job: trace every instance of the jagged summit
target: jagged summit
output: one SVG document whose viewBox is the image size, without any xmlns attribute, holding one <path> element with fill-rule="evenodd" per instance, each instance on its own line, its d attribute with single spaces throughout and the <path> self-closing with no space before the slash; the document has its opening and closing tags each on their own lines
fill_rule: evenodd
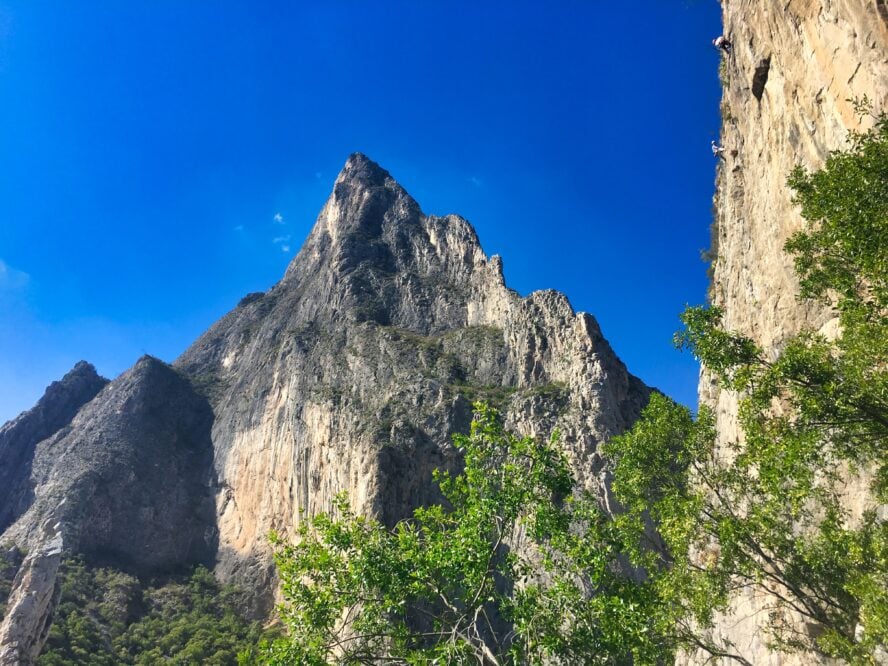
<svg viewBox="0 0 888 666">
<path fill-rule="evenodd" d="M 252 294 L 242 299 L 237 308 L 214 326 L 178 359 L 177 366 L 202 375 L 214 374 L 225 356 L 220 337 L 255 336 L 277 338 L 283 327 L 297 328 L 309 320 L 330 327 L 370 321 L 380 324 L 397 326 L 423 335 L 478 323 L 478 310 L 469 306 L 469 293 L 481 300 L 500 295 L 504 287 L 501 258 L 488 260 L 471 225 L 460 216 L 425 216 L 417 202 L 382 168 L 359 152 L 349 157 L 301 250 L 289 265 L 283 279 L 265 294 Z"/>
<path fill-rule="evenodd" d="M 6 534 L 30 550 L 43 538 L 43 524 L 49 516 L 70 548 L 89 555 L 123 563 L 141 572 L 178 566 L 195 559 L 207 559 L 209 551 L 206 534 L 213 521 L 205 502 L 212 449 L 209 434 L 213 416 L 204 398 L 196 393 L 189 380 L 161 361 L 146 354 L 133 367 L 105 386 L 100 399 L 92 399 L 62 428 L 35 443 L 29 477 L 33 498 L 27 509 Z"/>
<path fill-rule="evenodd" d="M 78 552 L 94 563 L 107 557 L 140 574 L 213 560 L 216 574 L 255 590 L 258 611 L 269 610 L 275 586 L 267 533 L 290 533 L 303 517 L 331 508 L 335 495 L 346 490 L 356 508 L 393 523 L 438 497 L 432 471 L 460 464 L 451 435 L 468 430 L 474 400 L 483 399 L 498 405 L 512 429 L 545 436 L 558 427 L 580 480 L 609 504 L 605 467 L 598 444 L 627 428 L 639 414 L 650 390 L 617 359 L 591 315 L 575 313 L 564 294 L 545 290 L 523 298 L 505 285 L 500 257 L 487 257 L 472 226 L 459 215 L 428 216 L 388 172 L 358 152 L 349 157 L 306 242 L 279 283 L 264 293 L 250 294 L 190 346 L 172 366 L 144 356 L 51 437 L 26 443 L 35 451 L 30 493 L 17 496 L 16 522 L 1 536 L 46 557 L 26 561 L 42 589 L 19 588 L 15 598 L 48 600 L 26 623 L 28 651 L 39 643 L 39 626 L 51 610 L 46 585 L 53 584 L 60 535 L 66 552 Z M 42 529 L 45 524 L 60 525 L 59 535 Z"/>
<path fill-rule="evenodd" d="M 336 180 L 336 184 L 349 181 L 363 184 L 368 187 L 377 186 L 384 186 L 387 180 L 392 178 L 389 172 L 361 152 L 354 152 L 347 159 Z"/>
<path fill-rule="evenodd" d="M 131 369 L 124 373 L 121 377 L 128 375 L 147 375 L 153 373 L 167 373 L 174 372 L 170 365 L 155 356 L 148 354 L 143 354 L 136 362 Z"/>
<path fill-rule="evenodd" d="M 467 426 L 473 398 L 490 394 L 514 396 L 502 406 L 518 421 L 542 433 L 559 421 L 563 432 L 573 433 L 576 457 L 589 483 L 602 467 L 595 459 L 597 443 L 633 422 L 649 390 L 625 371 L 590 315 L 575 313 L 563 293 L 543 290 L 523 299 L 504 284 L 501 257 L 487 257 L 472 226 L 459 215 L 428 216 L 388 172 L 361 153 L 350 155 L 306 242 L 280 282 L 264 294 L 251 294 L 200 338 L 174 363 L 205 391 L 217 412 L 214 434 L 219 478 L 236 476 L 220 514 L 222 533 L 238 534 L 229 547 L 240 554 L 259 547 L 263 530 L 287 526 L 271 515 L 293 515 L 325 505 L 338 490 L 349 489 L 359 505 L 395 520 L 431 494 L 430 471 L 445 460 L 450 434 Z M 280 458 L 265 448 L 246 455 L 243 437 L 276 440 L 280 435 L 291 439 L 283 456 L 308 456 L 288 473 L 285 505 L 273 513 L 267 508 L 277 503 L 273 489 L 260 489 L 254 480 L 269 474 Z M 564 406 L 559 409 L 531 395 L 535 386 L 564 385 Z M 240 497 L 246 484 L 258 493 L 248 500 Z M 486 386 L 481 394 L 464 391 L 460 386 Z"/>
<path fill-rule="evenodd" d="M 84 360 L 79 360 L 60 380 L 52 382 L 47 388 L 43 396 L 38 402 L 36 408 L 65 411 L 73 408 L 74 403 L 95 389 L 103 387 L 109 381 L 98 374 L 94 365 Z M 43 418 L 50 418 L 45 413 Z"/>
<path fill-rule="evenodd" d="M 333 189 L 302 249 L 290 264 L 284 279 L 293 279 L 294 275 L 313 273 L 328 267 L 340 273 L 346 273 L 365 261 L 372 260 L 391 271 L 391 245 L 399 240 L 396 236 L 412 235 L 424 217 L 419 205 L 392 177 L 387 171 L 361 153 L 354 153 L 349 157 L 334 184 Z"/>
<path fill-rule="evenodd" d="M 8 527 L 27 507 L 33 496 L 33 486 L 30 475 L 36 445 L 68 425 L 80 409 L 94 398 L 109 381 L 98 375 L 94 366 L 84 361 L 80 361 L 58 381 L 52 383 L 34 407 L 0 427 L 0 533 Z"/>
<path fill-rule="evenodd" d="M 63 376 L 63 381 L 71 376 L 74 376 L 82 374 L 87 375 L 93 375 L 98 376 L 95 367 L 90 363 L 85 360 L 80 360 L 74 365 L 70 371 Z"/>
</svg>

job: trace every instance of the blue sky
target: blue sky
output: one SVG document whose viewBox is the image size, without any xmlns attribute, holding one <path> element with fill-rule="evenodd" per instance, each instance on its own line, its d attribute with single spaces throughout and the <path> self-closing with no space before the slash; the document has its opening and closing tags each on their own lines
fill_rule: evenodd
<svg viewBox="0 0 888 666">
<path fill-rule="evenodd" d="M 576 309 L 591 312 L 632 372 L 690 406 L 696 403 L 697 363 L 672 348 L 670 339 L 684 305 L 705 300 L 706 276 L 699 252 L 707 246 L 715 167 L 708 147 L 718 128 L 718 56 L 709 42 L 720 30 L 720 8 L 716 0 L 641 0 L 634 3 L 465 1 L 183 2 L 172 0 L 76 3 L 0 0 L 0 423 L 32 405 L 48 384 L 84 358 L 113 378 L 146 352 L 170 361 L 246 292 L 268 289 L 279 277 L 305 238 L 347 155 L 360 150 L 389 170 L 430 214 L 460 213 L 475 225 L 487 254 L 502 254 L 508 283 L 523 294 L 547 287 L 564 291 Z"/>
</svg>

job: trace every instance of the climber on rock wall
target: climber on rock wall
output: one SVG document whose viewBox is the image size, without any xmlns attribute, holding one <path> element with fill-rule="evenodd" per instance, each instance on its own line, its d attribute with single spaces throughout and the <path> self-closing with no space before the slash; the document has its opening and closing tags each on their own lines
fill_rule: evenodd
<svg viewBox="0 0 888 666">
<path fill-rule="evenodd" d="M 713 45 L 718 49 L 723 51 L 729 55 L 732 51 L 732 44 L 724 35 L 720 35 L 712 41 Z"/>
</svg>

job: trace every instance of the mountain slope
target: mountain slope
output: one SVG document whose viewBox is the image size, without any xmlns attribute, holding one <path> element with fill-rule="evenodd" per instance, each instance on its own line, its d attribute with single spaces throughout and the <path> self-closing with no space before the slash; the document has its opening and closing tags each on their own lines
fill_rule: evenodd
<svg viewBox="0 0 888 666">
<path fill-rule="evenodd" d="M 523 299 L 505 286 L 499 257 L 486 258 L 471 226 L 459 216 L 428 217 L 388 173 L 361 154 L 350 156 L 307 241 L 280 283 L 264 294 L 248 297 L 187 350 L 174 364 L 207 388 L 217 414 L 213 429 L 216 471 L 221 485 L 218 501 L 221 572 L 228 573 L 268 552 L 265 536 L 271 528 L 286 532 L 300 520 L 300 512 L 329 510 L 334 494 L 346 489 L 359 509 L 375 512 L 390 523 L 408 514 L 415 505 L 435 498 L 430 471 L 454 458 L 449 435 L 468 426 L 472 397 L 497 397 L 514 426 L 545 435 L 558 423 L 585 484 L 603 486 L 597 444 L 631 424 L 649 392 L 616 358 L 591 315 L 574 313 L 563 294 L 541 291 Z"/>
<path fill-rule="evenodd" d="M 523 298 L 505 286 L 500 257 L 487 258 L 470 224 L 458 216 L 427 216 L 386 171 L 359 153 L 349 158 L 309 237 L 280 282 L 265 293 L 249 295 L 203 335 L 170 367 L 147 357 L 115 381 L 60 434 L 38 444 L 34 467 L 35 495 L 26 512 L 2 537 L 32 549 L 13 591 L 5 629 L 29 580 L 47 598 L 60 552 L 82 552 L 94 561 L 110 557 L 117 566 L 147 572 L 213 559 L 217 575 L 255 591 L 255 612 L 268 610 L 275 586 L 267 534 L 272 528 L 288 535 L 304 513 L 330 510 L 334 495 L 347 490 L 354 505 L 391 523 L 438 496 L 432 480 L 432 469 L 460 464 L 450 436 L 468 428 L 475 398 L 499 404 L 511 428 L 546 436 L 558 426 L 582 484 L 598 490 L 604 504 L 609 503 L 605 465 L 598 452 L 599 444 L 632 424 L 651 391 L 625 369 L 588 313 L 575 313 L 564 295 L 548 290 Z M 43 615 L 33 612 L 27 634 L 32 654 L 51 603 L 46 602 Z M 117 502 L 108 499 L 107 485 L 129 497 Z"/>
<path fill-rule="evenodd" d="M 30 482 L 30 474 L 36 445 L 68 425 L 79 409 L 94 398 L 109 381 L 97 375 L 94 366 L 81 361 L 60 380 L 51 384 L 36 405 L 0 428 L 0 532 L 6 529 L 26 508 L 34 495 Z"/>
<path fill-rule="evenodd" d="M 210 425 L 213 415 L 205 399 L 195 393 L 189 382 L 164 363 L 146 356 L 79 411 L 69 424 L 35 445 L 29 480 L 33 489 L 28 509 L 3 533 L 2 540 L 28 552 L 14 580 L 0 634 L 0 664 L 31 663 L 47 635 L 53 608 L 58 598 L 58 567 L 64 554 L 83 554 L 93 563 L 114 563 L 138 575 L 174 571 L 198 562 L 211 563 L 215 548 L 215 519 L 212 502 Z"/>
</svg>

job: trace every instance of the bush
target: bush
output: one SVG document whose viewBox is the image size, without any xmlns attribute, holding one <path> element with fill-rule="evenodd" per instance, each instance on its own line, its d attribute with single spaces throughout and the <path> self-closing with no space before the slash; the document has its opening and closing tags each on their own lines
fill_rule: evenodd
<svg viewBox="0 0 888 666">
<path fill-rule="evenodd" d="M 173 580 L 158 586 L 144 585 L 135 577 L 110 568 L 93 568 L 76 559 L 64 561 L 61 571 L 61 597 L 47 643 L 39 659 L 40 666 L 81 664 L 85 665 L 144 664 L 172 663 L 187 665 L 233 665 L 238 663 L 238 653 L 258 643 L 262 635 L 260 625 L 245 619 L 238 608 L 238 594 L 232 587 L 221 587 L 207 569 L 198 567 L 189 578 Z"/>
</svg>

